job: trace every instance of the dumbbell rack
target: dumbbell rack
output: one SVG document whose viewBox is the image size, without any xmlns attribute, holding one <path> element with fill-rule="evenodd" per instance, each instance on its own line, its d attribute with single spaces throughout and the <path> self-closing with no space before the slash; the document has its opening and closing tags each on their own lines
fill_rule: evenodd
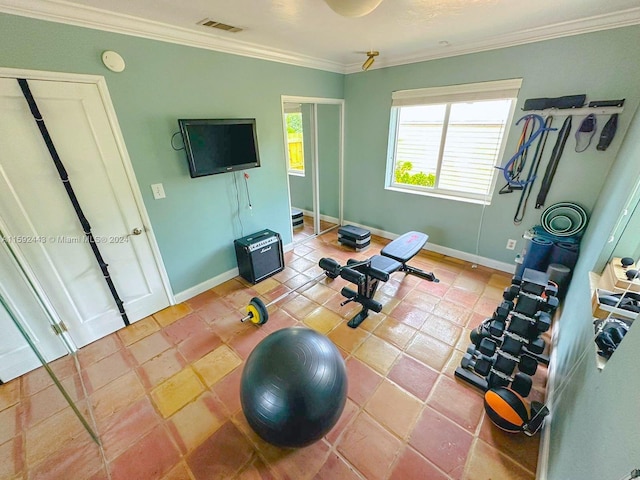
<svg viewBox="0 0 640 480">
<path fill-rule="evenodd" d="M 454 375 L 459 378 L 484 391 L 499 387 L 509 387 L 525 398 L 529 395 L 532 385 L 532 378 L 540 363 L 548 365 L 549 357 L 543 354 L 546 344 L 540 336 L 550 328 L 553 315 L 558 305 L 557 286 L 549 282 L 548 274 L 530 269 L 525 269 L 521 277 L 513 277 L 511 286 L 505 289 L 503 296 L 504 301 L 497 307 L 491 318 L 487 319 L 471 332 L 471 343 Z"/>
</svg>

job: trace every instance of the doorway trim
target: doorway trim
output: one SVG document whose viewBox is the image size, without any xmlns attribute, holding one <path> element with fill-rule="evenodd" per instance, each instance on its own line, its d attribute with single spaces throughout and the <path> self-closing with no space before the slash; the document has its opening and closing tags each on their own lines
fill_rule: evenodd
<svg viewBox="0 0 640 480">
<path fill-rule="evenodd" d="M 113 104 L 110 96 L 105 78 L 99 75 L 95 75 L 21 69 L 0 67 L 0 78 L 24 78 L 28 80 L 38 80 L 92 84 L 97 86 L 115 141 L 121 157 L 129 186 L 132 192 L 135 203 L 144 225 L 154 261 L 159 272 L 164 289 L 170 304 L 175 305 L 176 301 L 152 226 L 151 221 L 143 201 L 142 195 L 124 140 Z"/>
<path fill-rule="evenodd" d="M 345 100 L 336 98 L 281 95 L 281 113 L 283 132 L 283 141 L 285 161 L 284 168 L 287 180 L 289 212 L 291 209 L 291 188 L 289 180 L 288 167 L 287 163 L 288 159 L 287 142 L 287 131 L 284 107 L 285 103 L 296 103 L 339 105 L 339 143 L 338 147 L 339 179 L 339 197 L 338 201 L 339 213 L 339 225 L 343 225 L 344 177 L 344 118 Z M 313 170 L 312 174 L 313 190 L 314 221 L 318 226 L 319 233 L 315 234 L 316 229 L 314 225 L 314 235 L 309 238 L 314 238 L 318 235 L 324 233 L 320 231 L 319 224 L 320 215 L 319 208 L 319 201 L 318 148 L 317 139 L 318 135 L 317 118 L 317 111 L 314 107 L 312 126 L 313 132 L 313 141 L 312 156 Z M 293 225 L 289 222 L 292 241 L 293 244 Z"/>
</svg>

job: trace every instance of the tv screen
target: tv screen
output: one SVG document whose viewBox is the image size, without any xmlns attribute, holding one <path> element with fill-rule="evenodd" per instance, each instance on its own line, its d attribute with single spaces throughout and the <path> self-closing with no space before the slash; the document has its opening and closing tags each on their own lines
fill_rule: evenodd
<svg viewBox="0 0 640 480">
<path fill-rule="evenodd" d="M 180 119 L 178 122 L 183 139 L 188 161 L 191 178 L 256 167 L 260 166 L 259 154 L 257 146 L 256 123 L 255 119 Z"/>
</svg>

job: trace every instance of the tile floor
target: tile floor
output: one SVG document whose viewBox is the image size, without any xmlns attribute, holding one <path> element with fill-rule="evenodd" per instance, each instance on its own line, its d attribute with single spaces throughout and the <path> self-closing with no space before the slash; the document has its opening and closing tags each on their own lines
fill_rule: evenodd
<svg viewBox="0 0 640 480">
<path fill-rule="evenodd" d="M 349 258 L 364 258 L 377 252 L 387 241 L 374 237 L 371 248 L 356 255 L 339 245 L 335 231 L 297 246 L 286 255 L 286 269 L 275 276 L 253 286 L 238 277 L 187 301 L 155 314 L 79 350 L 80 375 L 71 356 L 58 360 L 51 365 L 85 415 L 92 414 L 103 448 L 93 442 L 42 368 L 0 387 L 0 479 L 130 480 L 227 479 L 475 479 L 535 479 L 539 436 L 509 435 L 492 426 L 484 414 L 482 393 L 452 376 L 468 344 L 468 331 L 493 312 L 510 277 L 506 274 L 435 254 L 420 254 L 410 263 L 436 274 L 441 283 L 432 283 L 396 272 L 375 296 L 385 306 L 381 314 L 373 314 L 355 331 L 345 324 L 358 309 L 357 305 L 340 306 L 343 280 L 323 280 L 287 297 L 271 308 L 269 322 L 261 327 L 239 322 L 251 297 L 260 296 L 266 303 L 322 272 L 316 262 L 326 255 L 343 263 Z M 271 332 L 287 326 L 306 326 L 326 334 L 339 348 L 346 361 L 349 382 L 348 399 L 342 416 L 334 429 L 319 442 L 302 449 L 279 449 L 264 442 L 251 431 L 242 413 L 239 398 L 239 383 L 244 361 L 255 346 Z M 545 369 L 538 369 L 531 398 L 541 399 L 545 383 Z"/>
<path fill-rule="evenodd" d="M 306 215 L 303 218 L 303 225 L 297 227 L 293 229 L 293 239 L 294 243 L 298 243 L 303 242 L 307 240 L 314 235 L 313 217 Z M 331 228 L 337 227 L 337 225 L 333 223 L 324 220 L 320 220 L 320 231 L 325 232 Z"/>
</svg>

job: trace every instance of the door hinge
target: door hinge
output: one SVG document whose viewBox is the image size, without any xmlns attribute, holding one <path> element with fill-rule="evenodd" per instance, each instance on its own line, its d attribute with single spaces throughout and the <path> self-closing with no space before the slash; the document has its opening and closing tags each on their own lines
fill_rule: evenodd
<svg viewBox="0 0 640 480">
<path fill-rule="evenodd" d="M 63 333 L 69 331 L 63 321 L 58 324 L 52 324 L 52 328 L 55 334 L 58 335 L 62 335 Z"/>
</svg>

